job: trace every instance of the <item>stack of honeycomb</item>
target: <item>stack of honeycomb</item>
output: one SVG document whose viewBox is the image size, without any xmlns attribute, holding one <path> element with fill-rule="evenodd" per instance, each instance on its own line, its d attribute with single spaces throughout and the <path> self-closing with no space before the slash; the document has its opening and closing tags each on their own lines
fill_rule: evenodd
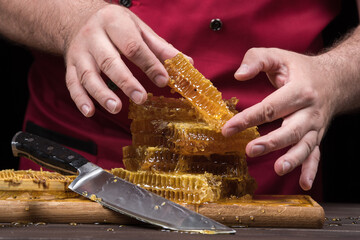
<svg viewBox="0 0 360 240">
<path fill-rule="evenodd" d="M 216 202 L 228 198 L 251 198 L 257 185 L 248 172 L 245 154 L 245 147 L 248 142 L 259 136 L 256 127 L 247 129 L 231 137 L 225 138 L 221 133 L 221 126 L 236 113 L 235 107 L 238 99 L 223 100 L 220 92 L 213 86 L 211 82 L 198 72 L 181 53 L 172 59 L 166 60 L 165 65 L 170 77 L 170 87 L 175 91 L 181 94 L 184 98 L 169 98 L 154 96 L 149 93 L 148 99 L 142 106 L 130 102 L 129 117 L 131 121 L 132 145 L 123 147 L 123 159 L 126 169 L 111 169 L 112 173 L 116 175 L 173 201 L 197 204 L 208 202 Z"/>
</svg>

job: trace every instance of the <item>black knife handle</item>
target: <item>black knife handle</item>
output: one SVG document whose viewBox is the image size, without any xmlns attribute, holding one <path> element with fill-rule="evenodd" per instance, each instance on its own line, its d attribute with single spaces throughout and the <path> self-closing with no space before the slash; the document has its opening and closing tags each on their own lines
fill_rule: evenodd
<svg viewBox="0 0 360 240">
<path fill-rule="evenodd" d="M 66 175 L 72 175 L 77 174 L 77 169 L 84 165 L 89 161 L 79 154 L 59 144 L 49 140 L 36 135 L 20 131 L 14 135 L 11 145 L 12 145 L 13 156 L 22 156 L 27 158 L 46 168 L 60 173 Z"/>
</svg>

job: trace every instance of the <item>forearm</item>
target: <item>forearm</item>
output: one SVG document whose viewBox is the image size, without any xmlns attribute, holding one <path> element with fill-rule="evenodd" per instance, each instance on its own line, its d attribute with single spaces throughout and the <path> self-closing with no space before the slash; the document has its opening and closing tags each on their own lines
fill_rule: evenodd
<svg viewBox="0 0 360 240">
<path fill-rule="evenodd" d="M 358 27 L 346 36 L 343 40 L 339 42 L 322 54 L 318 56 L 318 58 L 323 67 L 328 78 L 329 84 L 333 93 L 332 102 L 334 114 L 337 114 L 355 110 L 360 108 L 360 34 L 360 27 Z"/>
<path fill-rule="evenodd" d="M 27 46 L 58 54 L 63 54 L 67 39 L 73 32 L 80 21 L 86 20 L 88 15 L 106 3 L 102 0 L 55 0 L 51 1 L 35 0 L 0 0 L 0 34 L 11 40 Z"/>
</svg>

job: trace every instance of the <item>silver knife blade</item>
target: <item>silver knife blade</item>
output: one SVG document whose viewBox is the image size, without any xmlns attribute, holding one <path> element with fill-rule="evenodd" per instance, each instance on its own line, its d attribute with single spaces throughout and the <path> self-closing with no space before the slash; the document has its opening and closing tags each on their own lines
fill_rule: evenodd
<svg viewBox="0 0 360 240">
<path fill-rule="evenodd" d="M 90 199 L 94 200 L 107 207 L 116 211 L 133 217 L 139 220 L 153 224 L 170 230 L 206 233 L 234 233 L 234 230 L 226 226 L 206 217 L 196 213 L 182 206 L 157 195 L 115 176 L 92 163 L 88 163 L 78 169 L 80 173 L 78 177 L 70 184 L 69 188 L 74 191 Z"/>
<path fill-rule="evenodd" d="M 68 186 L 71 190 L 103 205 L 113 210 L 135 218 L 144 222 L 148 223 L 172 230 L 190 232 L 196 232 L 208 234 L 228 234 L 235 233 L 236 231 L 224 225 L 153 193 L 142 188 L 123 179 L 117 177 L 85 159 L 84 157 L 63 146 L 49 140 L 30 133 L 19 132 L 13 137 L 12 144 L 12 148 L 14 156 L 24 156 L 35 162 L 52 170 L 65 174 L 74 174 L 79 173 L 78 177 Z"/>
</svg>

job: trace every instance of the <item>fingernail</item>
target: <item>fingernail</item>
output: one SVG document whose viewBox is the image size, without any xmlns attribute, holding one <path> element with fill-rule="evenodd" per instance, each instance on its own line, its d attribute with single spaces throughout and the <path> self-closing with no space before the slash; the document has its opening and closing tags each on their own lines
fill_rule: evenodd
<svg viewBox="0 0 360 240">
<path fill-rule="evenodd" d="M 144 96 L 145 95 L 138 91 L 133 91 L 130 96 L 133 101 L 137 104 L 139 104 L 143 103 Z"/>
<path fill-rule="evenodd" d="M 162 87 L 166 86 L 168 82 L 168 78 L 162 75 L 157 75 L 154 79 L 155 84 L 160 87 Z"/>
<path fill-rule="evenodd" d="M 190 56 L 183 54 L 190 62 L 192 64 L 194 64 L 194 61 Z"/>
<path fill-rule="evenodd" d="M 225 136 L 230 136 L 238 132 L 238 128 L 236 127 L 231 127 L 227 129 L 226 129 L 224 133 L 225 133 Z"/>
<path fill-rule="evenodd" d="M 311 189 L 313 184 L 313 179 L 308 179 L 309 189 Z"/>
<path fill-rule="evenodd" d="M 114 113 L 117 106 L 117 104 L 115 100 L 111 99 L 110 99 L 106 101 L 106 106 L 109 111 L 113 113 L 113 111 Z"/>
<path fill-rule="evenodd" d="M 235 74 L 239 74 L 239 75 L 248 73 L 249 69 L 249 66 L 246 64 L 242 64 L 238 70 L 237 70 Z"/>
<path fill-rule="evenodd" d="M 291 168 L 291 164 L 289 162 L 285 161 L 283 163 L 283 172 L 284 174 L 289 172 Z"/>
<path fill-rule="evenodd" d="M 81 111 L 85 117 L 86 116 L 88 115 L 90 111 L 90 107 L 87 105 L 85 104 L 81 106 Z"/>
<path fill-rule="evenodd" d="M 264 153 L 265 149 L 265 146 L 261 145 L 255 145 L 251 148 L 251 152 L 252 156 L 257 156 L 263 153 Z"/>
</svg>

